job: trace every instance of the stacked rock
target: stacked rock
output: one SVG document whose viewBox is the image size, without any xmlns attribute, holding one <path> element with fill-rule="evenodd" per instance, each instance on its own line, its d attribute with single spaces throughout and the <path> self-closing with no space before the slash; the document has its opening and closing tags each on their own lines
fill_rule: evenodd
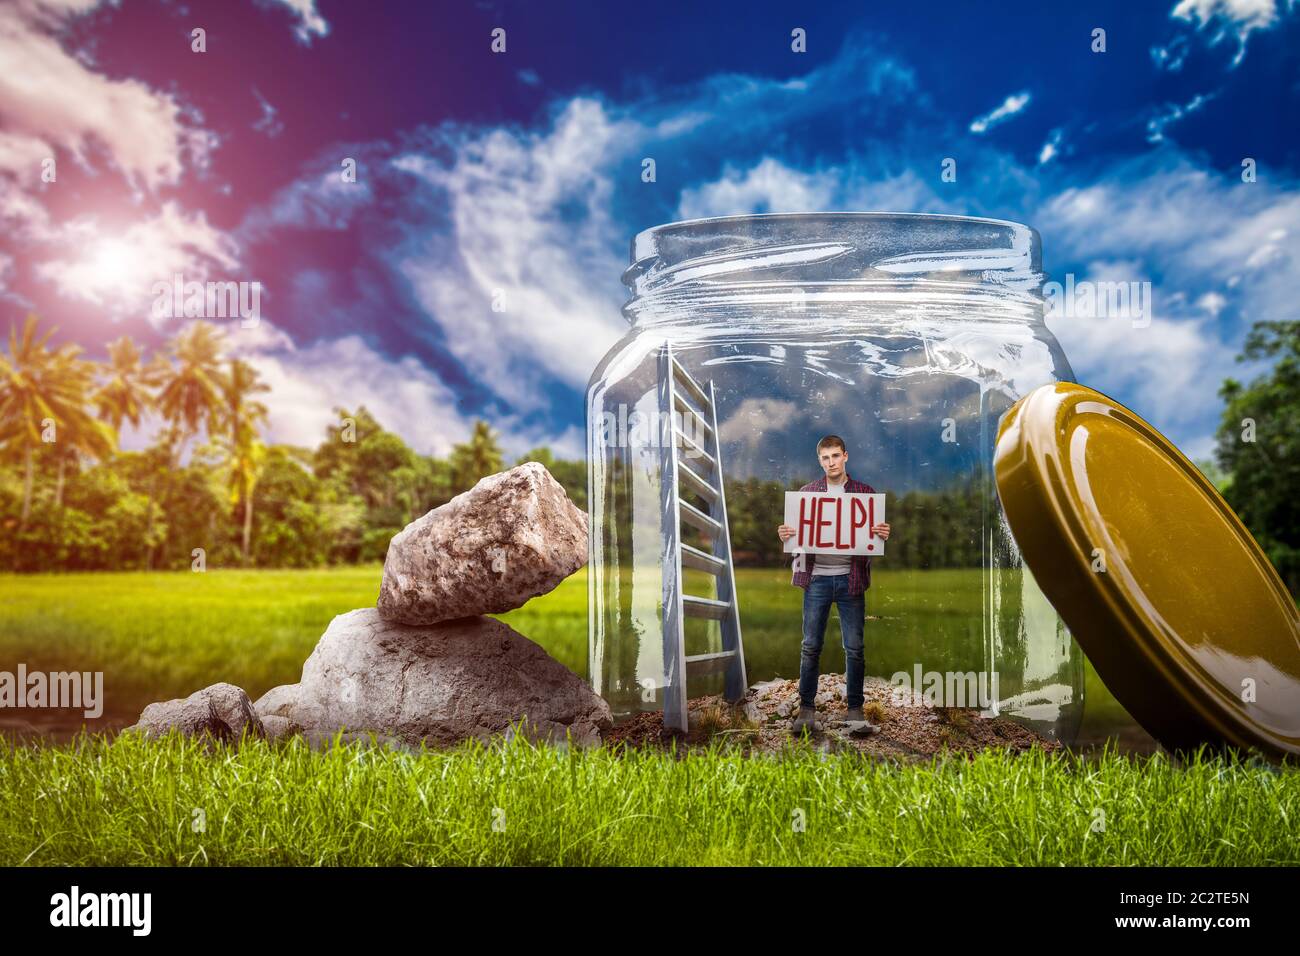
<svg viewBox="0 0 1300 956">
<path fill-rule="evenodd" d="M 522 607 L 531 598 L 548 592 L 587 563 L 588 519 L 541 463 L 528 463 L 480 480 L 475 487 L 411 523 L 389 543 L 377 605 L 336 616 L 304 665 L 300 682 L 271 689 L 252 706 L 251 733 L 274 738 L 300 732 L 314 739 L 332 738 L 337 732 L 375 734 L 393 744 L 449 746 L 472 736 L 484 741 L 515 726 L 532 739 L 595 745 L 613 725 L 608 705 L 589 685 L 532 641 L 489 615 Z M 166 716 L 209 712 L 194 699 L 209 695 L 210 687 L 186 700 L 150 705 L 135 728 L 157 733 L 176 723 Z M 236 729 L 212 730 L 217 736 L 237 735 Z M 242 707 L 226 709 L 244 716 Z"/>
</svg>

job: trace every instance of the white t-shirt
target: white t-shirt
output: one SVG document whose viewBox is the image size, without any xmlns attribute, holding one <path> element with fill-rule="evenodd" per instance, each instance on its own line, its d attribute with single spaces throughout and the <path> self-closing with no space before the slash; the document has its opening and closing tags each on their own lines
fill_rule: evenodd
<svg viewBox="0 0 1300 956">
<path fill-rule="evenodd" d="M 845 575 L 850 573 L 851 555 L 847 554 L 829 554 L 823 553 L 814 555 L 811 575 Z M 827 481 L 826 494 L 843 494 L 847 480 L 847 476 L 841 483 L 837 484 Z"/>
</svg>

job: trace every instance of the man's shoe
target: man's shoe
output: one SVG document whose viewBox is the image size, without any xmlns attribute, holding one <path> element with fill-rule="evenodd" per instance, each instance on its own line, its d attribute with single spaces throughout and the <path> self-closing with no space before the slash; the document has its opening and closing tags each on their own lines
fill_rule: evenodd
<svg viewBox="0 0 1300 956">
<path fill-rule="evenodd" d="M 864 721 L 863 707 L 861 706 L 847 708 L 845 719 L 847 721 Z"/>
<path fill-rule="evenodd" d="M 815 707 L 809 707 L 801 704 L 798 715 L 792 725 L 791 731 L 793 735 L 799 736 L 806 727 L 811 733 L 815 728 Z"/>
</svg>

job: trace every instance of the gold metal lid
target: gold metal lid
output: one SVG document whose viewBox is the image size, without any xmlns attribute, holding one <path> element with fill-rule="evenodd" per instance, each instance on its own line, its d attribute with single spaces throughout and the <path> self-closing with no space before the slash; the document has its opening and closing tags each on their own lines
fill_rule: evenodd
<svg viewBox="0 0 1300 956">
<path fill-rule="evenodd" d="M 1024 561 L 1115 697 L 1146 730 L 1170 750 L 1193 750 L 1198 746 L 1256 748 L 1273 758 L 1300 753 L 1300 614 L 1284 583 L 1245 526 L 1208 480 L 1170 441 L 1122 404 L 1074 382 L 1043 385 L 1020 400 L 1001 419 L 993 462 L 1000 499 Z"/>
</svg>

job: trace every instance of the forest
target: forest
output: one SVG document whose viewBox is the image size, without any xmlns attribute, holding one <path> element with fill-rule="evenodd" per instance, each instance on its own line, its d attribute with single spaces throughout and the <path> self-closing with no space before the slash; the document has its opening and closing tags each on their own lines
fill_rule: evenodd
<svg viewBox="0 0 1300 956">
<path fill-rule="evenodd" d="M 50 347 L 51 331 L 32 316 L 11 329 L 0 365 L 0 569 L 12 571 L 182 569 L 195 566 L 306 567 L 381 561 L 392 536 L 414 519 L 504 468 L 531 460 L 543 463 L 580 508 L 587 509 L 586 462 L 559 459 L 545 446 L 507 462 L 490 422 L 478 420 L 468 438 L 443 458 L 418 453 L 363 406 L 334 409 L 335 420 L 313 448 L 265 442 L 268 386 L 246 360 L 224 354 L 222 334 L 210 322 L 192 322 L 150 357 L 128 336 L 110 343 L 105 362 L 88 360 L 74 343 Z M 1227 379 L 1218 391 L 1225 404 L 1214 460 L 1197 463 L 1233 505 L 1295 594 L 1300 582 L 1300 513 L 1293 493 L 1300 484 L 1295 438 L 1300 432 L 1300 322 L 1256 322 L 1238 360 L 1272 362 L 1271 371 L 1248 383 Z M 889 495 L 889 565 L 901 568 L 979 567 L 985 546 L 1007 547 L 993 528 L 998 516 L 981 512 L 991 498 L 976 476 L 953 488 Z M 728 478 L 726 487 L 734 552 L 738 565 L 779 566 L 789 562 L 775 533 L 785 486 L 777 481 Z M 121 450 L 118 439 L 126 424 L 136 429 L 156 423 L 151 442 L 141 450 Z"/>
</svg>

